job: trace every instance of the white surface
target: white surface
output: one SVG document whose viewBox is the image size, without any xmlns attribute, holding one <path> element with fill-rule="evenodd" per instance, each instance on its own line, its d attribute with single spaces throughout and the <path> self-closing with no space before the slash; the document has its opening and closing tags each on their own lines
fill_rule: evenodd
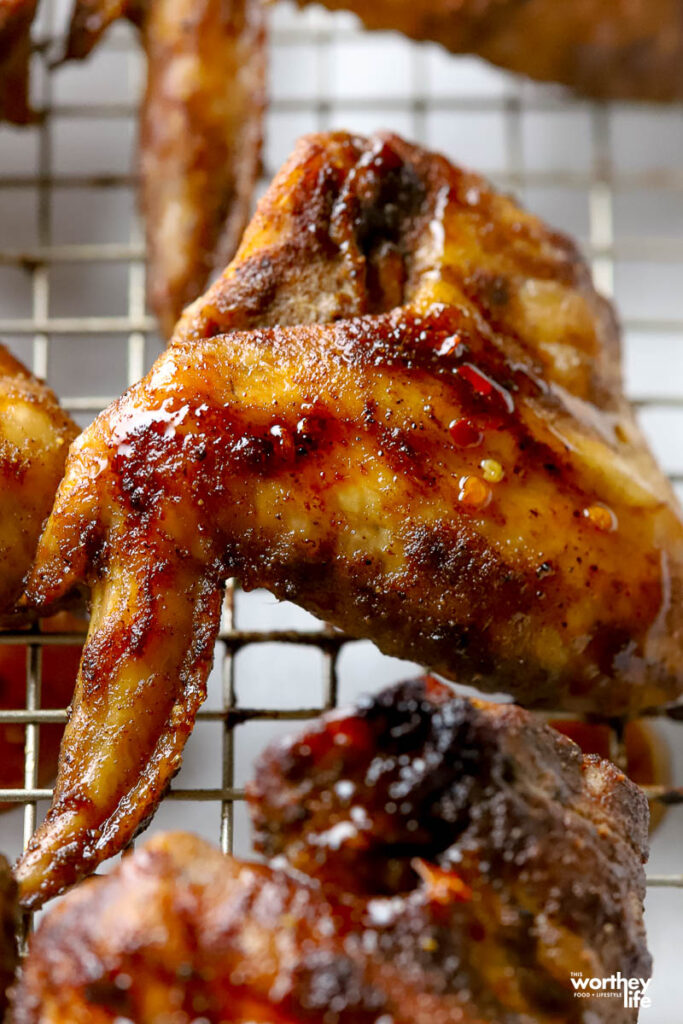
<svg viewBox="0 0 683 1024">
<path fill-rule="evenodd" d="M 663 465 L 672 473 L 683 474 L 683 406 L 662 402 L 683 395 L 683 192 L 664 189 L 665 175 L 683 170 L 683 114 L 678 110 L 614 106 L 602 121 L 588 103 L 568 98 L 557 89 L 518 81 L 474 59 L 454 59 L 434 46 L 416 46 L 393 34 L 360 34 L 350 16 L 330 17 L 312 9 L 300 14 L 283 5 L 275 8 L 265 163 L 271 173 L 289 153 L 297 134 L 322 128 L 394 129 L 442 150 L 457 161 L 491 174 L 502 186 L 515 189 L 532 209 L 581 240 L 617 244 L 618 258 L 611 270 L 609 257 L 599 265 L 600 281 L 612 283 L 626 327 L 624 345 L 626 383 L 633 398 L 660 400 L 642 412 L 643 425 Z M 130 173 L 135 132 L 133 106 L 142 76 L 141 60 L 122 47 L 131 34 L 118 25 L 92 61 L 64 68 L 53 76 L 53 102 L 61 106 L 46 132 L 0 128 L 0 251 L 34 249 L 40 244 L 127 243 L 139 239 Z M 89 395 L 114 396 L 128 383 L 134 364 L 128 361 L 129 328 L 118 332 L 49 334 L 48 378 L 68 404 Z M 313 648 L 261 645 L 242 649 L 236 660 L 237 701 L 256 707 L 302 707 L 321 702 L 323 656 Z M 114 316 L 136 320 L 130 302 L 141 272 L 140 264 L 82 262 L 57 263 L 47 268 L 47 311 L 50 317 Z M 650 944 L 656 960 L 651 1009 L 641 1016 L 653 1024 L 678 1024 L 683 996 L 679 951 L 683 948 L 683 890 L 651 890 L 647 903 Z M 339 659 L 340 699 L 345 700 L 403 677 L 414 668 L 382 656 L 367 642 L 346 645 Z M 221 724 L 201 723 L 188 744 L 179 786 L 221 786 Z M 0 320 L 29 318 L 40 310 L 46 288 L 25 269 L 0 262 Z M 311 628 L 311 617 L 262 593 L 237 596 L 238 628 Z M 187 827 L 215 840 L 219 832 L 220 804 L 165 802 L 150 828 Z M 683 808 L 673 808 L 654 838 L 650 869 L 654 872 L 683 872 Z M 259 721 L 238 727 L 235 737 L 235 781 L 239 786 L 248 778 L 254 756 L 272 737 L 292 727 L 286 723 Z M 39 169 L 41 145 L 51 151 L 51 171 L 61 179 L 48 198 L 47 235 L 39 227 L 40 189 L 29 181 Z M 22 815 L 19 809 L 0 818 L 0 847 L 14 855 L 20 843 Z M 15 352 L 29 362 L 42 351 L 42 340 L 10 329 L 3 333 Z M 599 158 L 612 158 L 613 190 L 597 200 L 589 185 Z M 129 113 L 119 117 L 73 116 L 73 108 L 105 103 L 130 104 Z M 661 727 L 675 753 L 678 782 L 683 782 L 682 725 Z M 93 174 L 120 175 L 115 186 L 71 188 L 68 180 Z M 236 852 L 245 853 L 249 845 L 244 807 L 236 809 Z M 212 674 L 208 707 L 220 707 L 220 663 Z M 145 362 L 148 366 L 160 348 L 153 334 L 146 339 Z M 83 425 L 92 417 L 88 411 L 77 414 Z"/>
</svg>

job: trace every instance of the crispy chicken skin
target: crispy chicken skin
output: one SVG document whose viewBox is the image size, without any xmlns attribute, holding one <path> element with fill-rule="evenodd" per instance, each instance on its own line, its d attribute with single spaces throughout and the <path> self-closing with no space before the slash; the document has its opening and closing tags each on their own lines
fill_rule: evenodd
<svg viewBox="0 0 683 1024">
<path fill-rule="evenodd" d="M 250 796 L 260 850 L 285 856 L 268 866 L 227 859 L 201 840 L 177 832 L 156 837 L 106 877 L 85 883 L 47 914 L 33 939 L 15 1000 L 13 1024 L 104 1024 L 121 1018 L 139 1023 L 250 1021 L 362 1024 L 390 1020 L 398 1024 L 608 1024 L 626 1024 L 637 1016 L 613 999 L 574 999 L 569 974 L 650 976 L 642 919 L 647 822 L 647 800 L 611 763 L 583 757 L 576 746 L 520 709 L 468 701 L 432 680 L 418 679 L 315 722 L 304 735 L 273 747 L 262 760 Z"/>
<path fill-rule="evenodd" d="M 601 99 L 671 101 L 683 99 L 683 0 L 459 0 L 320 0 L 330 10 L 350 10 L 358 14 L 370 29 L 396 29 L 415 39 L 436 41 L 455 53 L 474 53 L 502 67 L 544 81 L 558 81 L 584 94 Z M 302 6 L 309 0 L 297 0 Z"/>
<path fill-rule="evenodd" d="M 0 344 L 0 627 L 8 628 L 29 615 L 31 610 L 18 605 L 26 577 L 33 562 L 41 531 L 49 513 L 57 487 L 62 477 L 69 445 L 78 432 L 76 425 L 60 407 L 54 393 L 35 377 Z"/>
<path fill-rule="evenodd" d="M 146 223 L 149 302 L 160 322 L 164 337 L 169 337 L 184 306 L 202 292 L 215 269 L 221 269 L 234 254 L 249 217 L 253 189 L 260 167 L 262 119 L 265 100 L 265 9 L 259 0 L 79 0 L 73 11 L 65 58 L 85 57 L 111 22 L 125 15 L 139 27 L 147 61 L 147 84 L 140 115 L 141 203 Z"/>
<path fill-rule="evenodd" d="M 620 712 L 674 698 L 681 690 L 681 587 L 683 531 L 668 485 L 648 454 L 619 388 L 618 336 L 609 306 L 597 297 L 575 248 L 480 179 L 394 137 L 356 138 L 340 134 L 304 139 L 267 194 L 234 262 L 219 282 L 184 315 L 171 346 L 144 379 L 104 412 L 72 447 L 67 471 L 41 542 L 28 593 L 38 609 L 85 582 L 92 590 L 92 615 L 52 807 L 19 866 L 23 901 L 35 906 L 118 850 L 143 826 L 176 770 L 204 690 L 218 624 L 221 581 L 230 576 L 297 602 L 353 635 L 373 638 L 383 650 L 489 689 L 510 691 L 523 703 Z"/>
<path fill-rule="evenodd" d="M 0 121 L 5 120 L 18 124 L 25 124 L 33 120 L 34 116 L 29 103 L 29 68 L 31 53 L 31 28 L 36 8 L 36 0 L 0 0 Z"/>
<path fill-rule="evenodd" d="M 18 922 L 17 888 L 11 874 L 9 866 L 5 858 L 0 855 L 0 1021 L 4 1020 L 4 1014 L 7 1007 L 8 990 L 13 980 L 18 960 L 15 934 Z"/>
</svg>

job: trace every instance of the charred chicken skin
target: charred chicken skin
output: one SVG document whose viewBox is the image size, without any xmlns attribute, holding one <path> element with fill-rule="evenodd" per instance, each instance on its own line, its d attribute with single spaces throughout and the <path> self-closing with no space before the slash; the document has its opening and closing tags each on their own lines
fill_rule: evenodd
<svg viewBox="0 0 683 1024">
<path fill-rule="evenodd" d="M 29 66 L 31 54 L 31 28 L 36 8 L 36 0 L 0 0 L 0 121 L 5 120 L 18 124 L 29 123 L 34 117 L 29 100 Z"/>
<path fill-rule="evenodd" d="M 420 0 L 320 0 L 329 9 L 354 11 L 370 29 L 396 29 L 415 39 L 436 41 L 455 53 L 473 53 L 503 67 L 543 81 L 560 82 L 588 96 L 604 99 L 670 101 L 683 99 L 683 0 L 576 0 L 565 4 L 556 0 Z M 309 0 L 298 0 L 301 6 Z"/>
<path fill-rule="evenodd" d="M 394 137 L 359 138 L 334 133 L 304 140 L 267 193 L 231 267 L 181 320 L 173 343 L 147 376 L 97 419 L 75 444 L 42 542 L 28 593 L 38 609 L 85 583 L 92 589 L 92 615 L 52 807 L 18 867 L 23 901 L 35 906 L 123 847 L 147 820 L 180 764 L 182 748 L 204 694 L 219 618 L 221 582 L 229 575 L 298 603 L 353 635 L 370 637 L 391 654 L 428 664 L 448 676 L 514 694 L 521 702 L 617 712 L 659 703 L 680 693 L 683 530 L 669 487 L 650 457 L 620 390 L 617 328 L 609 306 L 597 296 L 574 246 L 472 175 Z"/>
<path fill-rule="evenodd" d="M 26 577 L 32 565 L 42 528 L 50 511 L 55 494 L 63 473 L 69 445 L 78 432 L 76 425 L 60 407 L 54 393 L 35 377 L 0 344 L 0 629 L 13 626 L 33 613 L 20 602 Z"/>
<path fill-rule="evenodd" d="M 260 164 L 262 114 L 265 100 L 265 13 L 260 0 L 78 0 L 74 8 L 65 57 L 85 57 L 111 22 L 125 15 L 139 27 L 147 61 L 147 84 L 140 115 L 141 203 L 146 223 L 149 302 L 159 320 L 165 337 L 169 337 L 182 309 L 206 287 L 213 270 L 222 269 L 235 252 L 249 217 L 253 190 Z"/>
<path fill-rule="evenodd" d="M 125 859 L 111 875 L 81 885 L 46 915 L 32 941 L 14 1004 L 14 1024 L 102 1024 L 123 1019 L 142 1024 L 243 1021 L 373 1024 L 390 1020 L 398 1024 L 626 1024 L 637 1016 L 617 999 L 576 999 L 570 982 L 572 970 L 602 977 L 613 973 L 648 978 L 650 970 L 642 923 L 647 800 L 612 764 L 583 756 L 575 745 L 516 707 L 467 701 L 434 681 L 422 679 L 390 689 L 354 708 L 325 717 L 302 736 L 271 749 L 262 760 L 250 796 L 260 850 L 281 856 L 275 865 L 257 865 L 226 858 L 203 841 L 183 834 L 160 835 Z"/>
</svg>

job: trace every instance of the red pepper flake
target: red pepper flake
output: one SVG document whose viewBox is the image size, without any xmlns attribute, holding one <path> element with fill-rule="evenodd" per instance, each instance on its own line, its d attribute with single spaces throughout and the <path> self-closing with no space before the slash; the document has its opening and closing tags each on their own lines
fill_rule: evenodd
<svg viewBox="0 0 683 1024">
<path fill-rule="evenodd" d="M 463 476 L 460 480 L 459 500 L 466 506 L 474 510 L 485 508 L 489 504 L 492 495 L 491 489 L 487 483 L 479 477 L 473 476 Z"/>
<path fill-rule="evenodd" d="M 600 503 L 595 504 L 583 509 L 583 516 L 589 520 L 593 526 L 601 532 L 610 533 L 615 531 L 618 527 L 618 522 L 617 517 L 612 509 Z"/>
<path fill-rule="evenodd" d="M 462 418 L 463 419 L 453 420 L 449 425 L 449 432 L 454 443 L 461 448 L 470 448 L 478 446 L 483 441 L 483 433 L 479 430 L 477 426 L 468 419 Z"/>
<path fill-rule="evenodd" d="M 479 394 L 486 396 L 490 395 L 493 389 L 493 385 L 489 378 L 487 377 L 473 365 L 469 363 L 465 363 L 457 368 L 457 373 L 470 383 Z"/>
<path fill-rule="evenodd" d="M 457 373 L 462 377 L 482 396 L 489 397 L 494 394 L 501 399 L 508 413 L 512 413 L 514 409 L 514 400 L 507 390 L 476 367 L 470 363 L 463 363 L 457 369 Z"/>
</svg>

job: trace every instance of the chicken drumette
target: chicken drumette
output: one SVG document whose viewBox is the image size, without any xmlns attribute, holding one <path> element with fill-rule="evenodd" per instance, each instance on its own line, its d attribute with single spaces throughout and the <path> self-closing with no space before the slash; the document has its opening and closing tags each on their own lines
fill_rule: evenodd
<svg viewBox="0 0 683 1024">
<path fill-rule="evenodd" d="M 146 822 L 180 764 L 182 749 L 204 694 L 219 619 L 221 584 L 228 575 L 295 601 L 355 636 L 371 637 L 385 651 L 433 666 L 446 675 L 516 695 L 522 702 L 618 712 L 670 700 L 681 691 L 683 529 L 669 485 L 653 463 L 620 390 L 618 336 L 610 306 L 596 295 L 576 248 L 473 175 L 392 136 L 367 140 L 338 134 L 307 138 L 270 188 L 234 262 L 207 295 L 187 310 L 171 346 L 145 378 L 98 418 L 73 446 L 65 477 L 41 543 L 29 596 L 41 608 L 86 582 L 92 589 L 92 615 L 53 805 L 19 866 L 24 903 L 36 905 L 122 847 Z"/>
<path fill-rule="evenodd" d="M 642 919 L 647 822 L 647 800 L 611 763 L 583 757 L 575 745 L 517 707 L 468 701 L 431 680 L 418 679 L 322 719 L 299 738 L 274 747 L 261 762 L 250 796 L 261 851 L 282 855 L 275 866 L 234 861 L 192 836 L 171 833 L 154 839 L 106 877 L 84 884 L 47 915 L 32 941 L 14 1005 L 14 1024 L 102 1024 L 123 1019 L 145 1024 L 173 1021 L 377 1024 L 390 1020 L 397 1024 L 625 1024 L 638 1014 L 623 1007 L 623 999 L 576 999 L 571 982 L 572 971 L 604 978 L 616 973 L 647 980 L 650 970 Z"/>
</svg>

